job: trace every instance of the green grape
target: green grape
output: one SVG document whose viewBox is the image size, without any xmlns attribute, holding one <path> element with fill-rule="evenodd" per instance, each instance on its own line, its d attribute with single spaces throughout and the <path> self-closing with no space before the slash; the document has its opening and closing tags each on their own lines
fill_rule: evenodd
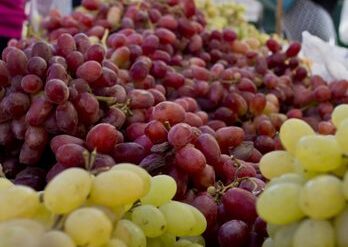
<svg viewBox="0 0 348 247">
<path fill-rule="evenodd" d="M 344 164 L 342 164 L 336 169 L 332 171 L 332 174 L 337 176 L 338 177 L 343 178 L 347 170 L 347 165 L 343 163 Z"/>
<path fill-rule="evenodd" d="M 343 183 L 342 189 L 343 187 L 343 193 L 346 200 L 348 200 L 348 170 L 345 174 L 344 179 L 343 177 L 343 181 L 342 185 Z"/>
<path fill-rule="evenodd" d="M 38 241 L 35 236 L 31 234 L 28 230 L 22 227 L 18 226 L 10 226 L 6 227 L 0 228 L 0 247 L 37 247 L 38 245 Z"/>
<path fill-rule="evenodd" d="M 86 245 L 97 246 L 101 246 L 105 244 L 109 241 L 111 235 L 112 229 L 112 224 L 108 217 L 100 210 L 96 208 L 89 208 L 81 208 L 74 211 L 68 216 L 65 222 L 64 227 L 65 232 L 73 239 L 76 244 L 82 246 Z"/>
<path fill-rule="evenodd" d="M 297 229 L 294 235 L 293 242 L 293 247 L 335 247 L 335 240 L 334 231 L 332 225 L 327 221 L 315 220 L 311 219 L 307 219 L 302 222 Z"/>
<path fill-rule="evenodd" d="M 45 204 L 40 204 L 34 215 L 33 214 L 32 218 L 39 222 L 47 228 L 53 225 L 54 221 L 54 216 L 51 211 L 48 210 L 44 205 Z"/>
<path fill-rule="evenodd" d="M 303 212 L 308 216 L 314 219 L 328 219 L 338 214 L 345 207 L 345 202 L 342 189 L 342 185 L 341 181 L 337 178 L 331 175 L 322 175 L 308 181 L 301 190 L 300 197 L 300 206 Z"/>
<path fill-rule="evenodd" d="M 90 175 L 86 170 L 79 168 L 72 168 L 67 170 L 66 170 L 54 177 L 46 187 L 44 193 L 44 204 L 49 210 L 55 214 L 65 214 L 70 212 L 84 204 L 90 192 L 92 183 L 92 179 Z"/>
<path fill-rule="evenodd" d="M 262 246 L 263 247 L 275 247 L 274 243 L 272 238 L 267 238 L 264 242 Z"/>
<path fill-rule="evenodd" d="M 304 168 L 300 162 L 297 159 L 294 164 L 294 169 L 296 174 L 302 177 L 304 181 L 311 179 L 321 174 L 318 172 L 310 171 Z"/>
<path fill-rule="evenodd" d="M 285 174 L 278 177 L 276 177 L 270 180 L 269 183 L 267 183 L 265 188 L 267 189 L 267 188 L 276 184 L 291 183 L 297 184 L 299 185 L 303 185 L 306 181 L 303 176 L 300 175 L 296 173 L 287 173 L 289 174 Z"/>
<path fill-rule="evenodd" d="M 0 191 L 9 187 L 13 186 L 13 183 L 9 180 L 3 177 L 0 177 Z"/>
<path fill-rule="evenodd" d="M 269 223 L 267 223 L 267 232 L 269 236 L 273 238 L 278 230 L 282 227 L 282 225 L 278 225 Z"/>
<path fill-rule="evenodd" d="M 283 145 L 288 152 L 294 155 L 296 150 L 296 146 L 298 142 L 302 137 L 307 136 L 314 135 L 315 133 L 311 127 L 305 121 L 297 119 L 290 119 L 286 121 L 285 121 L 282 126 L 281 125 L 279 136 L 280 134 L 280 139 Z"/>
<path fill-rule="evenodd" d="M 332 113 L 331 118 L 332 121 L 336 128 L 339 129 L 341 127 L 341 123 L 345 120 L 348 119 L 348 104 L 342 104 L 338 106 L 337 106 Z"/>
<path fill-rule="evenodd" d="M 91 201 L 97 204 L 110 207 L 115 207 L 121 205 L 130 204 L 139 199 L 143 191 L 143 183 L 141 178 L 135 173 L 131 171 L 123 170 L 110 170 L 97 175 L 93 182 L 90 197 Z"/>
<path fill-rule="evenodd" d="M 189 241 L 184 239 L 181 239 L 177 241 L 173 246 L 174 247 L 190 247 L 192 244 L 193 243 Z"/>
<path fill-rule="evenodd" d="M 112 170 L 126 170 L 131 171 L 137 174 L 142 180 L 144 185 L 143 190 L 143 192 L 140 197 L 142 197 L 146 195 L 149 192 L 151 184 L 151 177 L 148 172 L 144 169 L 136 165 L 129 163 L 120 163 L 114 166 L 113 166 Z"/>
<path fill-rule="evenodd" d="M 296 221 L 300 219 L 304 216 L 299 206 L 299 197 L 301 186 L 296 184 L 289 183 L 280 184 L 274 185 L 266 189 L 259 197 L 257 203 L 257 211 L 260 217 L 269 223 L 282 225 L 283 224 L 288 224 Z"/>
<path fill-rule="evenodd" d="M 127 247 L 127 246 L 122 240 L 116 239 L 111 239 L 107 244 L 102 247 Z"/>
<path fill-rule="evenodd" d="M 287 225 L 280 227 L 278 231 L 276 232 L 274 237 L 273 238 L 273 242 L 274 246 L 279 247 L 292 247 L 293 239 L 293 237 L 299 225 L 298 223 L 292 223 L 294 224 Z"/>
<path fill-rule="evenodd" d="M 147 238 L 147 247 L 162 247 L 162 244 L 160 239 L 158 238 Z"/>
<path fill-rule="evenodd" d="M 342 152 L 347 153 L 348 153 L 348 118 L 341 122 L 340 126 L 337 130 L 335 136 L 337 141 L 341 148 Z"/>
<path fill-rule="evenodd" d="M 39 207 L 40 202 L 39 201 L 39 196 L 37 192 L 30 188 L 25 186 L 12 186 L 7 188 L 0 191 L 0 221 L 11 219 L 11 218 L 26 217 L 34 215 Z"/>
<path fill-rule="evenodd" d="M 203 237 L 201 236 L 189 236 L 187 237 L 183 237 L 180 239 L 185 239 L 190 241 L 190 242 L 199 244 L 205 246 L 205 241 Z"/>
<path fill-rule="evenodd" d="M 162 212 L 157 208 L 151 205 L 144 205 L 137 207 L 133 210 L 131 218 L 132 218 L 132 222 L 138 225 L 143 231 L 146 236 L 151 238 L 160 236 L 161 235 L 166 231 L 167 225 L 166 220 Z"/>
<path fill-rule="evenodd" d="M 165 203 L 169 202 L 174 196 L 176 192 L 177 188 L 176 182 L 175 181 L 172 177 L 165 175 L 158 175 L 151 178 L 151 185 L 149 193 L 144 196 L 144 197 L 140 199 L 143 204 L 150 204 L 156 206 L 160 206 Z"/>
<path fill-rule="evenodd" d="M 190 235 L 191 231 L 193 230 L 194 226 L 196 223 L 196 216 L 194 215 L 192 210 L 185 204 L 180 202 L 175 201 L 171 201 L 164 204 L 159 208 L 164 215 L 166 219 L 167 223 L 167 232 L 177 236 L 185 236 Z"/>
<path fill-rule="evenodd" d="M 132 222 L 128 220 L 123 219 L 118 222 L 116 227 L 113 233 L 113 236 L 123 241 L 127 246 L 128 247 L 146 247 L 146 239 L 145 235 L 141 229 L 141 228 Z"/>
<path fill-rule="evenodd" d="M 284 174 L 289 173 L 294 171 L 294 158 L 289 152 L 285 151 L 274 151 L 264 155 L 261 159 L 259 164 L 260 170 L 263 176 L 269 179 L 271 179 L 275 177 L 278 177 Z"/>
<path fill-rule="evenodd" d="M 196 208 L 188 204 L 183 204 L 186 206 L 190 209 L 194 217 L 196 222 L 190 232 L 189 236 L 198 236 L 202 234 L 203 234 L 206 229 L 207 225 L 207 222 L 205 216 Z"/>
<path fill-rule="evenodd" d="M 345 209 L 341 214 L 336 217 L 334 221 L 334 226 L 335 236 L 337 243 L 337 247 L 348 247 L 348 233 L 347 235 L 348 229 L 348 209 Z"/>
<path fill-rule="evenodd" d="M 162 245 L 166 247 L 170 247 L 173 246 L 176 241 L 176 236 L 167 232 L 165 233 L 159 237 L 158 237 L 161 241 Z"/>
<path fill-rule="evenodd" d="M 0 229 L 6 228 L 9 227 L 20 227 L 24 229 L 30 233 L 31 235 L 37 239 L 45 232 L 45 229 L 41 224 L 34 220 L 30 219 L 13 219 L 11 220 L 5 221 L 1 223 L 0 224 Z"/>
<path fill-rule="evenodd" d="M 323 172 L 332 171 L 338 168 L 342 163 L 342 154 L 339 146 L 336 140 L 333 136 L 327 136 L 317 135 L 315 136 L 306 136 L 300 139 L 297 145 L 296 156 L 304 168 L 310 171 L 319 172 Z"/>
<path fill-rule="evenodd" d="M 41 238 L 39 247 L 74 247 L 76 246 L 72 239 L 65 233 L 60 231 L 53 230 L 53 231 L 46 232 Z"/>
</svg>

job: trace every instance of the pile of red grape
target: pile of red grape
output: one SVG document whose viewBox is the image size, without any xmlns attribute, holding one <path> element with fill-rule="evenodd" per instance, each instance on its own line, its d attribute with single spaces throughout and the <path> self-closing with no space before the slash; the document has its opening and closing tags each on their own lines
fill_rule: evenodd
<svg viewBox="0 0 348 247">
<path fill-rule="evenodd" d="M 348 81 L 337 81 L 329 84 L 318 76 L 310 76 L 306 68 L 297 56 L 301 48 L 300 44 L 294 43 L 285 48 L 271 38 L 264 47 L 240 40 L 233 30 L 206 32 L 204 15 L 195 8 L 193 0 L 169 0 L 161 1 L 149 0 L 138 3 L 116 4 L 108 11 L 108 5 L 96 0 L 83 1 L 84 9 L 93 10 L 94 16 L 89 18 L 90 12 L 75 11 L 72 16 L 60 17 L 53 12 L 43 24 L 49 32 L 50 43 L 32 40 L 12 41 L 4 51 L 0 63 L 0 161 L 5 175 L 17 184 L 28 185 L 40 191 L 49 180 L 62 171 L 71 167 L 85 167 L 90 170 L 106 170 L 116 163 L 127 162 L 140 165 L 152 174 L 167 173 L 176 180 L 178 189 L 175 199 L 184 201 L 197 207 L 206 217 L 208 226 L 205 236 L 207 246 L 217 246 L 252 247 L 261 246 L 267 235 L 264 222 L 257 216 L 255 208 L 256 197 L 264 188 L 265 180 L 259 172 L 258 163 L 263 154 L 282 148 L 278 135 L 279 128 L 287 118 L 299 118 L 306 121 L 320 134 L 332 134 L 336 130 L 330 120 L 334 105 L 348 101 Z M 106 29 L 113 29 L 115 18 L 109 11 L 120 11 L 120 22 L 115 32 L 109 35 L 105 45 L 93 44 L 87 35 L 102 38 Z"/>
</svg>

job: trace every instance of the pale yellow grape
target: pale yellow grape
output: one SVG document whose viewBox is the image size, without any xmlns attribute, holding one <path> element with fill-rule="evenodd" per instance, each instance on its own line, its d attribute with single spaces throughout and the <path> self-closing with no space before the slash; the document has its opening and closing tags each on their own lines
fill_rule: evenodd
<svg viewBox="0 0 348 247">
<path fill-rule="evenodd" d="M 81 208 L 74 211 L 68 216 L 65 222 L 64 227 L 65 232 L 73 239 L 76 244 L 82 246 L 86 245 L 97 246 L 101 246 L 107 243 L 110 238 L 112 230 L 112 224 L 108 217 L 100 210 L 95 208 L 89 208 Z"/>
<path fill-rule="evenodd" d="M 107 207 L 101 206 L 93 206 L 96 208 L 100 210 L 108 217 L 112 224 L 113 224 L 117 221 L 119 220 L 118 216 L 116 216 L 116 215 L 112 209 Z"/>
<path fill-rule="evenodd" d="M 0 191 L 9 187 L 13 186 L 13 183 L 9 180 L 3 177 L 0 177 Z"/>
<path fill-rule="evenodd" d="M 180 202 L 175 201 L 171 201 L 162 205 L 159 209 L 161 210 L 165 217 L 167 222 L 167 232 L 177 236 L 185 236 L 189 235 L 196 223 L 196 219 L 195 216 L 190 208 L 185 204 Z"/>
<path fill-rule="evenodd" d="M 297 229 L 294 235 L 293 247 L 335 247 L 335 240 L 334 231 L 332 226 L 329 221 L 315 220 L 311 219 L 307 219 L 302 222 Z"/>
<path fill-rule="evenodd" d="M 111 239 L 108 244 L 107 244 L 102 247 L 127 247 L 127 246 L 122 240 L 118 239 Z"/>
<path fill-rule="evenodd" d="M 115 217 L 115 221 L 119 221 L 126 213 L 126 212 L 130 209 L 123 205 L 120 206 L 114 207 L 111 209 L 114 214 Z"/>
<path fill-rule="evenodd" d="M 299 225 L 298 223 L 294 223 L 292 224 L 283 226 L 276 232 L 274 237 L 273 238 L 273 242 L 275 247 L 292 247 L 293 237 Z"/>
<path fill-rule="evenodd" d="M 65 214 L 70 212 L 84 204 L 91 190 L 92 183 L 92 179 L 90 175 L 86 170 L 79 168 L 72 168 L 66 170 L 59 174 L 50 181 L 46 187 L 44 193 L 44 205 L 52 212 L 56 214 Z"/>
<path fill-rule="evenodd" d="M 342 154 L 339 146 L 336 139 L 332 136 L 315 135 L 317 136 L 308 136 L 301 138 L 297 145 L 296 156 L 299 161 L 304 168 L 310 171 L 319 172 L 323 172 L 332 171 L 336 169 L 341 165 L 342 161 Z"/>
<path fill-rule="evenodd" d="M 51 211 L 50 211 L 42 204 L 40 204 L 34 215 L 33 214 L 32 218 L 39 222 L 44 226 L 47 228 L 51 227 L 53 225 L 54 221 L 54 216 Z"/>
<path fill-rule="evenodd" d="M 30 233 L 29 231 L 22 227 L 16 226 L 8 226 L 10 227 L 5 227 L 0 229 L 0 247 L 37 247 L 38 245 L 38 241 L 35 236 Z"/>
<path fill-rule="evenodd" d="M 189 236 L 197 236 L 201 235 L 205 231 L 207 226 L 207 222 L 205 216 L 196 208 L 188 204 L 183 204 L 186 206 L 190 209 L 193 214 L 193 215 L 195 218 L 196 223 L 194 225 L 189 234 Z"/>
<path fill-rule="evenodd" d="M 156 206 L 160 206 L 165 203 L 169 202 L 174 196 L 176 192 L 177 188 L 177 186 L 175 180 L 171 177 L 167 175 L 158 175 L 151 178 L 151 185 L 150 190 L 142 199 L 141 197 L 141 202 L 144 204 L 150 204 Z"/>
<path fill-rule="evenodd" d="M 346 120 L 342 121 L 342 122 L 336 132 L 335 136 L 338 143 L 339 144 L 342 151 L 342 152 L 347 153 L 348 153 L 348 117 Z"/>
<path fill-rule="evenodd" d="M 285 151 L 274 151 L 264 155 L 261 159 L 259 164 L 260 170 L 263 176 L 269 179 L 271 179 L 275 177 L 278 177 L 284 174 L 289 173 L 294 171 L 294 157 L 289 152 Z"/>
<path fill-rule="evenodd" d="M 7 220 L 13 218 L 22 217 L 26 217 L 34 215 L 39 207 L 40 202 L 39 201 L 39 196 L 37 192 L 30 188 L 25 186 L 12 186 L 7 188 L 0 191 L 0 221 Z"/>
<path fill-rule="evenodd" d="M 285 121 L 282 126 L 281 125 L 279 136 L 280 134 L 280 139 L 283 145 L 287 151 L 294 155 L 296 150 L 296 146 L 298 142 L 302 137 L 307 136 L 314 135 L 315 133 L 309 124 L 308 125 L 305 121 L 298 119 L 290 119 L 286 121 Z"/>
<path fill-rule="evenodd" d="M 189 245 L 189 247 L 203 247 L 205 246 L 197 243 L 191 243 L 193 244 Z"/>
<path fill-rule="evenodd" d="M 342 187 L 344 196 L 347 201 L 348 199 L 348 170 L 345 174 L 344 178 L 343 179 Z"/>
<path fill-rule="evenodd" d="M 76 247 L 75 243 L 74 242 L 67 234 L 61 231 L 53 230 L 52 231 L 46 232 L 41 238 L 39 247 Z"/>
<path fill-rule="evenodd" d="M 337 176 L 338 177 L 343 178 L 347 170 L 347 165 L 345 164 L 341 164 L 341 166 L 340 166 L 336 169 L 332 171 L 332 174 Z"/>
<path fill-rule="evenodd" d="M 33 237 L 37 239 L 45 232 L 45 228 L 38 222 L 34 220 L 30 219 L 13 219 L 11 220 L 5 221 L 1 223 L 0 224 L 0 231 L 5 228 L 12 227 L 20 227 L 24 229 L 30 233 Z"/>
<path fill-rule="evenodd" d="M 264 242 L 262 246 L 263 247 L 275 247 L 274 243 L 272 238 L 267 238 Z"/>
<path fill-rule="evenodd" d="M 306 181 L 303 176 L 300 175 L 296 173 L 287 173 L 289 174 L 285 174 L 278 177 L 276 177 L 269 181 L 270 182 L 266 184 L 266 188 L 267 188 L 276 184 L 288 183 L 292 183 L 300 185 L 303 185 Z"/>
<path fill-rule="evenodd" d="M 266 225 L 268 235 L 273 238 L 278 230 L 282 227 L 282 225 L 278 225 L 269 223 L 267 223 L 267 227 Z"/>
<path fill-rule="evenodd" d="M 133 223 L 137 224 L 143 231 L 146 236 L 151 238 L 160 236 L 161 235 L 165 232 L 167 227 L 167 223 L 165 218 L 163 214 L 157 207 L 150 205 L 143 205 L 137 207 L 133 210 L 131 218 Z"/>
<path fill-rule="evenodd" d="M 158 238 L 160 239 L 163 246 L 172 246 L 176 241 L 176 236 L 170 233 L 167 232 L 165 233 L 159 237 Z"/>
<path fill-rule="evenodd" d="M 310 171 L 304 168 L 301 163 L 297 160 L 296 160 L 294 164 L 295 173 L 302 177 L 305 181 L 313 178 L 321 174 L 320 172 Z"/>
<path fill-rule="evenodd" d="M 192 244 L 193 243 L 189 241 L 184 239 L 180 239 L 172 246 L 175 247 L 190 247 Z"/>
<path fill-rule="evenodd" d="M 139 226 L 138 226 L 129 220 L 127 220 L 123 219 L 118 222 L 115 229 L 113 233 L 113 236 L 123 241 L 127 246 L 128 247 L 146 247 L 146 239 L 145 235 Z"/>
<path fill-rule="evenodd" d="M 341 180 L 331 175 L 322 175 L 308 181 L 301 190 L 300 197 L 300 206 L 303 212 L 308 216 L 314 219 L 328 219 L 340 213 L 340 212 L 345 206 L 345 202 L 343 194 L 342 185 Z"/>
<path fill-rule="evenodd" d="M 204 238 L 200 235 L 201 236 L 193 236 L 183 237 L 180 239 L 185 239 L 190 241 L 190 242 L 199 244 L 205 246 L 205 242 Z"/>
<path fill-rule="evenodd" d="M 334 226 L 335 236 L 337 243 L 337 247 L 348 247 L 348 233 L 347 235 L 348 229 L 348 209 L 345 209 L 341 214 L 336 217 L 334 221 Z"/>
<path fill-rule="evenodd" d="M 110 170 L 97 175 L 93 181 L 92 188 L 90 196 L 91 201 L 97 204 L 105 206 L 114 207 L 121 205 L 129 204 L 134 202 L 139 199 L 143 192 L 143 187 L 144 185 L 142 179 L 135 173 L 131 171 L 125 170 Z"/>
<path fill-rule="evenodd" d="M 273 224 L 288 224 L 297 221 L 305 216 L 299 206 L 299 197 L 301 186 L 296 184 L 289 183 L 285 183 L 281 184 L 274 185 L 266 189 L 260 196 L 257 202 L 257 211 L 260 217 L 266 221 Z"/>
<path fill-rule="evenodd" d="M 337 106 L 332 113 L 331 118 L 332 121 L 335 126 L 335 127 L 339 129 L 341 124 L 344 120 L 348 119 L 348 104 L 342 104 L 338 106 Z"/>
<path fill-rule="evenodd" d="M 131 171 L 137 174 L 142 180 L 144 185 L 143 190 L 143 192 L 141 196 L 142 197 L 148 193 L 150 189 L 151 183 L 151 177 L 148 172 L 144 169 L 136 165 L 129 163 L 120 163 L 114 166 L 113 166 L 112 170 L 126 170 Z"/>
</svg>

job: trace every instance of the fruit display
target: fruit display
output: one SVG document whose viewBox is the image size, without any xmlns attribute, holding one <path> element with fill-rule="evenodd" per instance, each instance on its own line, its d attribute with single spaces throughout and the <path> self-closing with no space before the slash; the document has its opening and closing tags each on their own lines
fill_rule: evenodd
<svg viewBox="0 0 348 247">
<path fill-rule="evenodd" d="M 297 119 L 290 119 L 283 124 L 280 130 L 280 138 L 285 150 L 269 152 L 260 160 L 260 168 L 263 175 L 271 180 L 257 201 L 257 213 L 269 224 L 268 229 L 269 237 L 263 246 L 291 246 L 295 247 L 304 246 L 312 247 L 317 246 L 347 246 L 348 242 L 346 237 L 347 225 L 347 206 L 348 176 L 346 154 L 348 148 L 347 144 L 348 126 L 348 104 L 343 104 L 336 107 L 332 114 L 332 122 L 337 129 L 335 135 L 324 135 L 318 134 L 304 121 Z"/>
<path fill-rule="evenodd" d="M 266 33 L 262 33 L 253 25 L 247 22 L 245 18 L 245 6 L 242 5 L 233 1 L 214 2 L 214 0 L 196 0 L 197 7 L 204 13 L 207 21 L 207 27 L 212 30 L 221 30 L 225 28 L 233 28 L 241 39 L 250 39 L 250 38 L 258 40 L 260 43 L 264 44 L 269 37 Z"/>
<path fill-rule="evenodd" d="M 280 155 L 289 145 L 283 143 L 282 128 L 287 119 L 300 119 L 310 126 L 302 131 L 290 125 L 291 133 L 284 138 L 295 139 L 292 129 L 297 129 L 299 135 L 308 131 L 330 136 L 337 130 L 330 117 L 335 106 L 347 102 L 348 81 L 327 82 L 319 76 L 312 75 L 298 56 L 302 45 L 295 42 L 286 47 L 271 37 L 264 45 L 254 39 L 241 39 L 233 29 L 207 30 L 205 17 L 192 0 L 179 0 L 124 2 L 86 0 L 71 16 L 59 16 L 53 12 L 43 21 L 48 34 L 42 40 L 33 37 L 17 41 L 12 40 L 3 52 L 0 67 L 0 160 L 3 175 L 17 186 L 27 186 L 44 193 L 60 175 L 75 169 L 93 174 L 97 192 L 89 191 L 87 201 L 78 206 L 92 207 L 96 204 L 111 208 L 115 199 L 128 206 L 123 219 L 141 224 L 131 215 L 154 215 L 157 207 L 170 220 L 180 220 L 179 216 L 186 215 L 180 204 L 191 205 L 199 210 L 207 220 L 203 235 L 205 246 L 238 247 L 260 247 L 268 236 L 264 217 L 259 217 L 256 205 L 257 198 L 264 190 L 269 178 L 292 169 L 289 155 Z M 133 163 L 153 176 L 153 183 L 158 184 L 150 198 L 139 196 L 141 180 L 130 174 L 108 175 L 123 163 Z M 111 5 L 121 9 L 119 24 L 109 30 L 106 26 L 99 36 L 89 31 L 106 18 L 105 12 Z M 174 246 L 202 245 L 202 238 L 187 238 L 187 231 L 177 233 Z M 266 154 L 276 150 L 285 162 L 279 169 L 272 161 L 266 174 L 260 158 L 274 160 Z M 144 227 L 143 232 L 148 238 L 147 246 L 172 246 L 153 240 Z M 77 16 L 94 16 L 90 26 L 85 27 Z M 161 205 L 171 199 L 166 196 L 171 191 L 175 202 L 161 209 Z M 144 214 L 135 209 L 155 201 L 152 208 L 143 208 Z M 168 226 L 167 231 L 182 230 L 184 226 Z M 73 197 L 69 196 L 66 205 L 74 204 Z M 129 223 L 124 223 L 120 231 L 127 231 Z M 132 186 L 123 180 L 129 177 L 134 182 Z M 49 29 L 46 24 L 52 22 L 58 24 Z M 122 245 L 116 241 L 109 246 Z M 172 177 L 176 184 L 167 182 Z M 128 245 L 130 240 L 120 239 Z M 171 210 L 179 213 L 170 215 Z"/>
<path fill-rule="evenodd" d="M 120 164 L 109 170 L 94 175 L 82 168 L 71 168 L 61 173 L 51 180 L 43 191 L 39 193 L 28 187 L 20 185 L 13 185 L 10 180 L 4 178 L 0 179 L 0 197 L 2 203 L 0 207 L 0 246 L 13 247 L 72 247 L 76 246 L 111 247 L 181 246 L 200 247 L 203 240 L 199 235 L 203 233 L 206 227 L 206 220 L 202 213 L 194 207 L 184 203 L 172 200 L 176 191 L 176 184 L 173 178 L 166 175 L 160 175 L 152 177 L 143 169 L 135 165 L 126 163 Z"/>
</svg>

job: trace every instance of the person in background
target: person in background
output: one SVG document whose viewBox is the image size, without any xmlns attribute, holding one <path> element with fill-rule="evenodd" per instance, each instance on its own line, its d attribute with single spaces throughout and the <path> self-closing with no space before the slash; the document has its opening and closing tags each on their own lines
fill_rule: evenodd
<svg viewBox="0 0 348 247">
<path fill-rule="evenodd" d="M 282 20 L 284 33 L 287 39 L 295 41 L 302 41 L 302 32 L 307 31 L 319 37 L 324 40 L 332 43 L 336 43 L 336 33 L 332 17 L 331 16 L 333 10 L 339 0 L 329 0 L 331 1 L 323 0 L 283 0 L 283 16 Z M 265 8 L 275 13 L 277 4 L 277 0 L 259 0 L 264 4 Z"/>
<path fill-rule="evenodd" d="M 23 24 L 26 18 L 25 11 L 25 0 L 0 0 L 0 17 L 1 15 L 0 22 L 0 55 L 2 51 L 6 46 L 9 40 L 13 38 L 19 39 L 21 37 Z"/>
</svg>

